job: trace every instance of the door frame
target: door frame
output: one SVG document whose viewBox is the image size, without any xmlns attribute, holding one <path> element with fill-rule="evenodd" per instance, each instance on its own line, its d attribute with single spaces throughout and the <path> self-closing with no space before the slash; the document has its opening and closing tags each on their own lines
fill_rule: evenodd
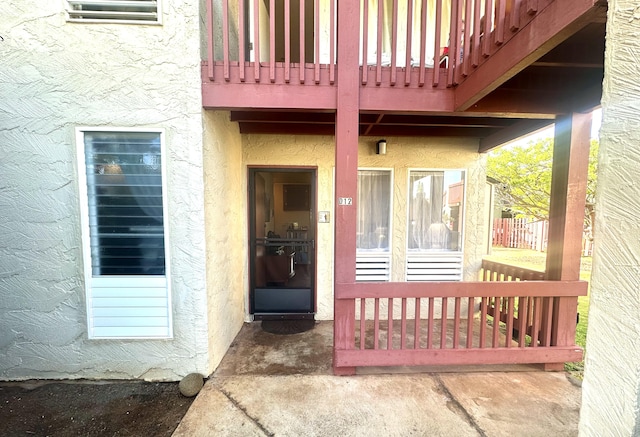
<svg viewBox="0 0 640 437">
<path fill-rule="evenodd" d="M 247 165 L 247 204 L 248 244 L 247 248 L 248 266 L 248 312 L 255 320 L 291 318 L 314 318 L 318 307 L 317 294 L 317 244 L 316 246 L 318 228 L 317 213 L 318 170 L 318 166 L 289 166 L 267 165 Z M 255 241 L 256 218 L 255 203 L 255 176 L 259 173 L 310 173 L 310 191 L 309 208 L 310 220 L 309 224 L 310 238 L 313 242 L 309 248 L 310 262 L 310 283 L 312 304 L 310 312 L 293 312 L 266 314 L 254 312 L 254 304 L 256 284 Z"/>
</svg>

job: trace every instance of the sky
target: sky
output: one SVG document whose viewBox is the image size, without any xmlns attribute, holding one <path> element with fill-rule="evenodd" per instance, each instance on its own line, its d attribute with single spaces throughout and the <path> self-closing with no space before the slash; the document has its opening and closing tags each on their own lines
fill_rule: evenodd
<svg viewBox="0 0 640 437">
<path fill-rule="evenodd" d="M 509 143 L 504 146 L 525 145 L 531 142 L 536 142 L 539 140 L 553 137 L 554 133 L 554 125 L 551 126 Z M 602 112 L 600 108 L 597 109 L 592 112 L 592 120 L 591 139 L 598 139 L 602 116 Z"/>
</svg>

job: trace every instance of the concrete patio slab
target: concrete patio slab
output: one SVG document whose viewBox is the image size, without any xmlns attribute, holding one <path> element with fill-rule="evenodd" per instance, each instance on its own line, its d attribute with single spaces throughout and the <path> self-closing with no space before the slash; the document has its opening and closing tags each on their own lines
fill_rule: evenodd
<svg viewBox="0 0 640 437">
<path fill-rule="evenodd" d="M 259 322 L 245 325 L 215 373 L 211 376 L 176 430 L 173 436 L 338 436 L 525 436 L 577 436 L 581 389 L 570 381 L 564 373 L 549 373 L 527 367 L 478 367 L 399 369 L 405 373 L 389 374 L 389 369 L 367 369 L 376 373 L 341 377 L 331 375 L 332 322 L 320 322 L 313 330 L 300 334 L 281 336 L 262 332 Z"/>
</svg>

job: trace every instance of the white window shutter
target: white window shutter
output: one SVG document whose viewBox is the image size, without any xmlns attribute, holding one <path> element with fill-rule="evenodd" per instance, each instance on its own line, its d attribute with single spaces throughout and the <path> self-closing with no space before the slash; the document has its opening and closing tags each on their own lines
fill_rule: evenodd
<svg viewBox="0 0 640 437">
<path fill-rule="evenodd" d="M 160 15 L 159 6 L 159 2 L 155 0 L 68 0 L 68 13 L 69 21 L 82 21 L 99 22 L 103 21 L 112 22 L 131 22 L 158 23 Z"/>
</svg>

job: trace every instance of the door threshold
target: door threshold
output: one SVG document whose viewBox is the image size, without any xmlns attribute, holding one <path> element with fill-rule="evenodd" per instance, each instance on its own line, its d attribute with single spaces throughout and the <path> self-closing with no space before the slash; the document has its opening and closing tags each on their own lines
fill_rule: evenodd
<svg viewBox="0 0 640 437">
<path fill-rule="evenodd" d="M 303 319 L 308 320 L 315 320 L 315 313 L 257 313 L 253 314 L 254 321 L 263 320 L 299 320 Z"/>
</svg>

